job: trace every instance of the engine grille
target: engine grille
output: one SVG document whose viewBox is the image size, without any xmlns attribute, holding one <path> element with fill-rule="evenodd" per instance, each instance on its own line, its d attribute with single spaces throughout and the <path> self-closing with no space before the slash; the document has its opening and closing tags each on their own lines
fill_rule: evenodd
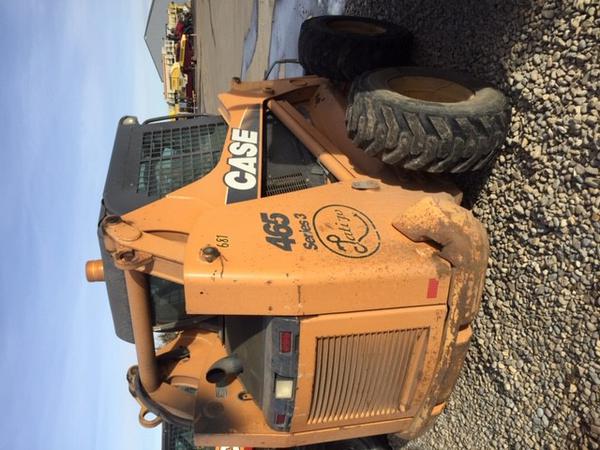
<svg viewBox="0 0 600 450">
<path fill-rule="evenodd" d="M 409 406 L 423 366 L 429 333 L 429 328 L 419 328 L 337 336 L 317 337 L 315 375 L 308 424 L 328 423 L 352 419 L 390 415 L 405 412 Z"/>
<path fill-rule="evenodd" d="M 268 177 L 267 180 L 265 194 L 267 196 L 282 194 L 295 191 L 306 189 L 309 187 L 303 174 L 301 173 L 294 173 L 294 174 L 272 177 Z"/>
<path fill-rule="evenodd" d="M 137 192 L 153 196 L 157 195 L 161 197 L 200 178 L 212 170 L 218 162 L 227 132 L 227 124 L 211 124 L 159 129 L 143 133 L 138 177 Z"/>
</svg>

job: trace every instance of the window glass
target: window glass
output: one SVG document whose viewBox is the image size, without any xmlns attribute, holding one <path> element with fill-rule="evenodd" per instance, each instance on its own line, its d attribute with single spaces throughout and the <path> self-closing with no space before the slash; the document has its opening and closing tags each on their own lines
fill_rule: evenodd
<svg viewBox="0 0 600 450">
<path fill-rule="evenodd" d="M 267 113 L 265 121 L 265 168 L 263 172 L 262 196 L 278 195 L 322 185 L 327 182 L 327 174 L 315 157 L 285 125 L 271 113 Z"/>
<path fill-rule="evenodd" d="M 149 276 L 148 281 L 152 305 L 153 321 L 154 325 L 157 325 L 179 321 L 188 317 L 185 311 L 185 301 L 183 285 L 166 280 L 153 276 Z"/>
</svg>

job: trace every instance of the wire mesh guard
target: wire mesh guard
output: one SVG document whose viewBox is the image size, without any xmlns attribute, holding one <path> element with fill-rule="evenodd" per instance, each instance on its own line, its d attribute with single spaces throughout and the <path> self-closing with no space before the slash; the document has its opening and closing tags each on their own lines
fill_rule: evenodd
<svg viewBox="0 0 600 450">
<path fill-rule="evenodd" d="M 167 423 L 163 423 L 163 435 L 162 450 L 214 450 L 214 447 L 196 447 L 193 443 L 193 432 L 191 428 L 183 428 Z"/>
<path fill-rule="evenodd" d="M 223 123 L 186 126 L 148 131 L 143 134 L 137 187 L 137 192 L 161 197 L 202 177 L 212 170 L 218 162 L 227 133 L 227 125 Z"/>
</svg>

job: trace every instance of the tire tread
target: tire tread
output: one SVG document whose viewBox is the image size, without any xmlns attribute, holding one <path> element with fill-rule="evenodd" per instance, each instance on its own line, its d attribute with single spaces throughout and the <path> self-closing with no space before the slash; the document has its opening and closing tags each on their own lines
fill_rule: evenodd
<svg viewBox="0 0 600 450">
<path fill-rule="evenodd" d="M 444 172 L 455 173 L 481 169 L 493 158 L 506 136 L 510 114 L 507 105 L 499 110 L 483 114 L 454 114 L 450 108 L 431 113 L 407 107 L 393 95 L 387 96 L 364 85 L 370 73 L 365 73 L 354 82 L 349 95 L 349 106 L 347 112 L 347 127 L 348 133 L 353 142 L 371 156 L 379 156 L 384 163 L 400 166 L 406 169 L 439 173 Z"/>
<path fill-rule="evenodd" d="M 301 27 L 298 43 L 298 50 L 299 60 L 307 73 L 316 75 L 338 81 L 348 81 L 352 80 L 363 72 L 381 67 L 387 67 L 409 63 L 412 43 L 412 33 L 396 24 L 372 19 L 348 16 L 335 16 L 336 19 L 368 21 L 370 23 L 375 23 L 386 28 L 386 32 L 380 36 L 374 37 L 333 31 L 327 28 L 327 22 L 332 16 L 320 16 L 306 20 Z"/>
</svg>

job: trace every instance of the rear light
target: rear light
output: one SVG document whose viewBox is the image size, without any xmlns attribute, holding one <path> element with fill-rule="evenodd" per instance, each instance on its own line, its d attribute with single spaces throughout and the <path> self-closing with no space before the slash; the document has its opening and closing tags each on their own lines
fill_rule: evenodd
<svg viewBox="0 0 600 450">
<path fill-rule="evenodd" d="M 262 411 L 267 425 L 275 431 L 288 431 L 293 418 L 297 385 L 300 320 L 296 317 L 255 316 L 251 318 L 244 316 L 228 316 L 225 320 L 226 343 L 230 354 L 238 356 L 244 365 L 244 370 L 240 375 L 240 380 Z"/>
<path fill-rule="evenodd" d="M 280 352 L 283 353 L 290 353 L 292 350 L 292 332 L 290 331 L 281 331 L 280 334 Z"/>
<path fill-rule="evenodd" d="M 233 446 L 235 447 L 225 446 L 221 446 L 214 448 L 217 450 L 253 450 L 253 447 L 241 447 Z"/>
<path fill-rule="evenodd" d="M 275 384 L 275 399 L 291 399 L 293 396 L 294 380 L 288 378 L 276 377 Z"/>
</svg>

